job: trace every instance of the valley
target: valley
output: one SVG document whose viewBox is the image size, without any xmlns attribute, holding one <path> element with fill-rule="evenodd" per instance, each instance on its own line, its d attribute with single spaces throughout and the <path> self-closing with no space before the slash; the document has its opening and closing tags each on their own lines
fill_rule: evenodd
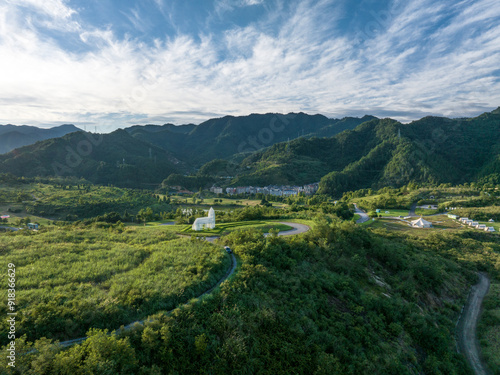
<svg viewBox="0 0 500 375">
<path fill-rule="evenodd" d="M 491 373 L 500 373 L 497 345 L 500 323 L 496 298 L 500 274 L 500 187 L 496 170 L 497 111 L 467 121 L 484 126 L 484 138 L 464 138 L 468 128 L 453 120 L 425 119 L 406 125 L 370 117 L 362 124 L 346 121 L 354 128 L 323 138 L 310 134 L 245 154 L 218 155 L 204 164 L 166 147 L 159 135 L 147 141 L 147 133 L 195 134 L 196 128 L 137 127 L 101 137 L 107 150 L 98 147 L 69 168 L 55 150 L 79 147 L 88 137 L 80 131 L 0 155 L 0 266 L 16 265 L 16 335 L 17 367 L 8 374 L 96 373 L 104 365 L 115 373 L 272 373 L 361 374 L 476 373 L 467 361 L 467 353 L 457 352 L 458 322 L 471 287 L 478 282 L 478 271 L 487 274 L 492 283 L 477 324 L 481 358 Z M 483 149 L 475 157 L 473 170 L 456 154 L 464 146 L 476 150 L 476 142 L 483 142 Z M 216 228 L 196 230 L 191 226 L 197 218 L 205 217 L 211 206 L 215 211 Z M 72 170 L 72 176 L 53 175 L 49 167 L 56 162 Z M 437 134 L 451 126 L 455 134 L 442 139 Z M 7 337 L 8 325 L 4 320 L 0 326 L 1 338 Z M 414 223 L 421 218 L 428 227 L 420 228 Z M 223 119 L 227 125 L 244 119 Z M 434 135 L 425 136 L 426 123 Z M 113 146 L 116 136 L 122 150 Z M 220 126 L 219 119 L 206 128 Z M 135 165 L 133 155 L 141 155 Z"/>
</svg>

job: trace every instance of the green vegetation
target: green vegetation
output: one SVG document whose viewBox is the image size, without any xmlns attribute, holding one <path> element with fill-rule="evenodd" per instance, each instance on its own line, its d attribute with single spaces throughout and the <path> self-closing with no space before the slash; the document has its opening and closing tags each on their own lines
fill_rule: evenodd
<svg viewBox="0 0 500 375">
<path fill-rule="evenodd" d="M 493 375 L 497 375 L 500 374 L 500 284 L 498 281 L 491 284 L 489 292 L 483 303 L 483 311 L 478 329 L 480 344 L 481 342 L 482 353 Z"/>
<path fill-rule="evenodd" d="M 18 358 L 18 367 L 12 373 L 30 374 L 43 367 L 49 375 L 62 369 L 77 374 L 84 373 L 85 369 L 106 365 L 110 372 L 127 371 L 131 373 L 247 373 L 384 374 L 441 373 L 472 374 L 461 355 L 456 353 L 453 337 L 454 326 L 478 264 L 489 264 L 485 267 L 492 272 L 496 267 L 486 257 L 494 254 L 482 252 L 484 238 L 433 234 L 425 240 L 390 234 L 386 232 L 372 233 L 352 224 L 322 221 L 311 233 L 290 239 L 270 236 L 264 239 L 259 232 L 251 230 L 231 233 L 226 240 L 243 262 L 239 272 L 209 298 L 178 310 L 169 316 L 158 316 L 151 322 L 119 335 L 108 337 L 97 331 L 90 332 L 91 340 L 65 351 L 42 340 L 35 344 L 39 351 Z M 33 345 L 19 339 L 22 350 L 29 350 Z M 107 348 L 108 356 L 102 357 L 102 348 Z M 452 242 L 455 250 L 449 250 Z"/>
<path fill-rule="evenodd" d="M 121 224 L 96 223 L 91 226 L 67 226 L 60 228 L 54 227 L 36 232 L 0 233 L 2 248 L 0 256 L 0 267 L 7 270 L 7 264 L 12 263 L 16 265 L 17 335 L 25 334 L 31 340 L 43 337 L 63 340 L 82 336 L 90 327 L 114 329 L 162 310 L 168 310 L 200 294 L 215 284 L 227 271 L 231 261 L 221 248 L 198 240 L 176 240 L 174 234 L 159 227 L 145 231 L 140 228 L 126 228 Z M 6 339 L 7 324 L 5 320 L 0 323 L 1 336 L 4 344 Z M 0 307 L 0 313 L 6 314 L 6 304 Z M 5 301 L 7 290 L 3 289 L 0 294 Z"/>
<path fill-rule="evenodd" d="M 0 232 L 0 268 L 11 262 L 16 265 L 18 315 L 16 349 L 21 353 L 14 374 L 164 373 L 375 374 L 472 374 L 461 355 L 456 353 L 454 339 L 455 324 L 477 271 L 487 272 L 493 281 L 480 324 L 480 340 L 486 360 L 494 373 L 500 373 L 499 326 L 500 235 L 473 230 L 444 215 L 427 216 L 434 228 L 418 230 L 390 217 L 407 216 L 414 206 L 438 205 L 439 210 L 415 209 L 418 216 L 448 211 L 500 229 L 500 110 L 470 119 L 454 120 L 428 117 L 406 125 L 393 120 L 371 118 L 335 120 L 299 114 L 287 119 L 289 125 L 268 144 L 238 149 L 253 134 L 284 118 L 273 114 L 218 118 L 196 127 L 135 127 L 103 136 L 102 143 L 68 169 L 62 163 L 62 173 L 78 177 L 35 177 L 53 175 L 55 163 L 65 159 L 68 148 L 76 149 L 86 138 L 83 132 L 21 148 L 17 154 L 0 155 L 0 170 L 20 175 L 0 174 L 0 211 L 12 214 L 6 225 L 21 226 L 32 220 L 41 224 L 39 231 Z M 224 186 L 310 183 L 321 179 L 319 193 L 313 196 L 277 197 L 258 195 L 227 198 L 203 190 L 212 185 Z M 217 243 L 231 246 L 239 262 L 237 272 L 204 299 L 193 299 L 216 283 L 227 271 L 231 258 L 219 247 L 193 237 L 223 235 Z M 198 232 L 191 231 L 191 225 L 211 205 L 216 209 L 217 229 Z M 291 228 L 278 221 L 294 221 L 310 224 L 315 219 L 312 232 L 287 239 L 275 235 Z M 87 331 L 90 338 L 81 345 L 63 349 L 53 341 L 83 336 Z M 356 226 L 352 202 L 377 219 Z M 146 324 L 109 336 L 110 330 L 150 316 Z M 195 191 L 187 195 L 169 196 L 172 185 Z M 272 145 L 300 129 L 305 129 L 304 137 Z M 363 122 L 360 126 L 326 139 L 312 136 L 330 136 Z M 3 339 L 8 328 L 6 321 L 0 323 Z M 122 186 L 97 186 L 88 181 Z M 133 190 L 128 187 L 146 187 L 151 190 Z"/>
<path fill-rule="evenodd" d="M 429 215 L 433 215 L 439 213 L 439 210 L 432 209 L 416 208 L 415 210 L 415 214 L 418 215 L 422 215 L 424 216 Z"/>
<path fill-rule="evenodd" d="M 163 199 L 157 198 L 152 192 L 107 186 L 92 185 L 88 181 L 81 179 L 20 179 L 8 175 L 0 176 L 0 212 L 11 214 L 12 218 L 29 216 L 39 218 L 50 218 L 54 220 L 78 220 L 100 216 L 102 221 L 104 215 L 114 212 L 118 214 L 118 220 L 127 221 L 133 220 L 138 212 L 145 207 L 151 207 L 153 216 L 174 210 L 172 206 Z"/>
<path fill-rule="evenodd" d="M 123 130 L 117 130 L 112 133 L 100 135 L 81 132 L 70 133 L 60 138 L 50 139 L 17 149 L 16 152 L 0 155 L 0 171 L 12 173 L 17 176 L 31 177 L 40 176 L 67 176 L 82 177 L 94 183 L 105 184 L 111 184 L 127 187 L 151 187 L 151 184 L 157 185 L 167 176 L 185 168 L 171 153 L 153 145 L 134 138 Z"/>
<path fill-rule="evenodd" d="M 279 184 L 299 184 L 321 180 L 319 192 L 339 198 L 346 192 L 361 189 L 389 187 L 397 188 L 410 183 L 427 184 L 449 183 L 454 184 L 476 181 L 482 184 L 496 185 L 500 184 L 500 160 L 497 156 L 497 151 L 500 144 L 500 113 L 494 111 L 471 119 L 454 120 L 443 118 L 427 117 L 405 125 L 389 119 L 373 119 L 360 125 L 353 130 L 341 133 L 331 138 L 298 139 L 288 143 L 281 143 L 248 157 L 241 164 L 245 172 L 232 182 L 233 185 L 257 185 L 265 182 Z"/>
<path fill-rule="evenodd" d="M 287 231 L 294 228 L 284 224 L 261 221 L 247 221 L 243 222 L 236 222 L 217 224 L 215 229 L 211 230 L 193 231 L 190 226 L 181 231 L 186 234 L 191 234 L 201 236 L 216 236 L 225 235 L 235 231 L 251 228 L 255 229 L 264 233 L 269 233 L 270 230 Z"/>
<path fill-rule="evenodd" d="M 500 206 L 492 206 L 488 207 L 483 207 L 465 208 L 459 209 L 454 211 L 454 214 L 458 215 L 461 217 L 467 217 L 476 221 L 482 221 L 486 222 L 492 219 L 496 222 L 500 222 Z"/>
</svg>

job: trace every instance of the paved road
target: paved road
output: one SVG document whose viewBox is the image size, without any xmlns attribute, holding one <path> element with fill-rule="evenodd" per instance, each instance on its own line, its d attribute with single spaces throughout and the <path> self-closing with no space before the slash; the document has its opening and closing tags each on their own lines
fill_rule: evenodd
<svg viewBox="0 0 500 375">
<path fill-rule="evenodd" d="M 476 329 L 483 299 L 488 292 L 490 281 L 486 275 L 482 273 L 479 274 L 480 279 L 479 283 L 473 286 L 458 325 L 458 339 L 459 351 L 464 354 L 467 360 L 473 369 L 476 375 L 487 375 L 488 373 L 484 365 L 481 360 L 480 354 L 479 343 L 476 336 Z"/>
<path fill-rule="evenodd" d="M 293 229 L 285 231 L 280 231 L 277 236 L 284 236 L 295 235 L 299 234 L 304 233 L 310 230 L 310 227 L 306 225 L 302 224 L 295 223 L 289 222 L 278 222 L 281 224 L 287 225 L 293 228 Z M 205 240 L 209 242 L 213 243 L 219 238 L 221 237 L 218 236 L 213 236 L 209 237 L 205 237 Z M 265 232 L 264 236 L 268 236 L 270 234 Z"/>
<path fill-rule="evenodd" d="M 415 212 L 417 205 L 417 203 L 416 203 L 412 204 L 412 205 L 410 209 L 409 214 L 408 216 L 413 217 L 418 217 L 418 214 L 417 216 Z"/>
<path fill-rule="evenodd" d="M 366 222 L 370 219 L 368 215 L 365 212 L 358 208 L 356 204 L 354 204 L 355 210 L 355 214 L 361 215 L 360 216 L 360 218 L 355 222 L 359 224 Z"/>
<path fill-rule="evenodd" d="M 293 229 L 286 231 L 280 231 L 277 236 L 284 236 L 295 235 L 299 234 L 304 233 L 310 230 L 310 227 L 306 225 L 302 224 L 295 223 L 289 222 L 280 222 L 280 224 L 288 225 L 289 226 L 293 228 Z M 265 235 L 269 235 L 267 232 Z"/>
<path fill-rule="evenodd" d="M 0 228 L 6 229 L 14 231 L 18 231 L 19 230 L 23 228 L 17 228 L 5 226 L 0 226 Z"/>
</svg>

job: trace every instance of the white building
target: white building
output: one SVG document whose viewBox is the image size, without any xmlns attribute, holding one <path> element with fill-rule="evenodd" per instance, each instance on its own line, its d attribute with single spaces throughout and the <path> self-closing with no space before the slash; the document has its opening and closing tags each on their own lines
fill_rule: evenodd
<svg viewBox="0 0 500 375">
<path fill-rule="evenodd" d="M 432 223 L 427 221 L 422 218 L 418 218 L 420 219 L 411 222 L 412 227 L 424 228 L 428 228 L 432 227 Z"/>
<path fill-rule="evenodd" d="M 221 194 L 223 193 L 223 189 L 220 187 L 216 187 L 214 186 L 210 188 L 210 191 L 216 194 Z"/>
<path fill-rule="evenodd" d="M 487 227 L 486 226 L 485 231 L 490 232 L 495 232 L 495 231 L 494 227 Z"/>
<path fill-rule="evenodd" d="M 208 213 L 208 217 L 197 218 L 195 221 L 192 226 L 192 230 L 197 231 L 199 231 L 205 229 L 214 229 L 215 227 L 215 212 L 213 208 L 211 207 Z"/>
</svg>

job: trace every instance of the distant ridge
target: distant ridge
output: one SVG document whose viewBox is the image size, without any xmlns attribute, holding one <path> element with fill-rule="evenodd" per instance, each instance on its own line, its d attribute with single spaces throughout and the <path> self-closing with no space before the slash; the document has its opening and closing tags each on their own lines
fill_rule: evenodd
<svg viewBox="0 0 500 375">
<path fill-rule="evenodd" d="M 344 132 L 330 138 L 298 139 L 288 143 L 278 143 L 269 148 L 255 153 L 242 161 L 238 169 L 241 173 L 230 183 L 234 186 L 273 184 L 299 184 L 321 180 L 319 192 L 339 197 L 345 192 L 366 188 L 399 187 L 411 182 L 429 184 L 477 182 L 500 184 L 500 109 L 472 118 L 451 119 L 442 117 L 428 117 L 406 124 L 390 119 L 375 119 L 359 125 L 356 129 Z"/>
<path fill-rule="evenodd" d="M 57 138 L 73 132 L 81 131 L 82 130 L 71 124 L 66 124 L 47 129 L 40 128 L 32 126 L 24 125 L 18 126 L 9 124 L 7 125 L 0 125 L 0 154 L 3 154 L 20 147 L 32 144 L 36 142 L 52 138 Z"/>
<path fill-rule="evenodd" d="M 171 124 L 160 126 L 134 126 L 126 129 L 133 137 L 148 142 L 172 152 L 178 157 L 198 166 L 214 159 L 226 159 L 236 154 L 243 153 L 250 153 L 277 143 L 300 137 L 329 137 L 348 129 L 353 129 L 360 124 L 376 118 L 370 115 L 360 118 L 347 117 L 342 119 L 330 119 L 322 115 L 310 115 L 302 113 L 278 114 L 274 113 L 260 114 L 253 114 L 246 116 L 226 116 L 208 120 L 198 125 L 187 125 L 175 126 Z"/>
<path fill-rule="evenodd" d="M 0 155 L 0 172 L 29 177 L 59 174 L 87 178 L 90 182 L 123 186 L 149 187 L 163 182 L 195 189 L 209 187 L 213 184 L 228 186 L 300 185 L 321 180 L 319 192 L 338 197 L 345 192 L 364 188 L 397 187 L 410 183 L 429 184 L 477 182 L 500 184 L 500 108 L 473 118 L 449 118 L 428 116 L 405 125 L 393 119 L 381 119 L 371 116 L 357 118 L 329 119 L 321 115 L 308 115 L 304 113 L 278 114 L 254 114 L 247 116 L 228 116 L 209 120 L 199 125 L 139 125 L 100 136 L 79 131 L 58 138 L 46 140 Z M 104 141 L 89 152 L 81 147 L 89 136 L 102 137 Z M 78 151 L 81 155 L 71 157 L 69 150 Z M 62 168 L 54 168 L 54 163 L 63 163 Z M 65 162 L 71 168 L 64 168 Z"/>
</svg>

